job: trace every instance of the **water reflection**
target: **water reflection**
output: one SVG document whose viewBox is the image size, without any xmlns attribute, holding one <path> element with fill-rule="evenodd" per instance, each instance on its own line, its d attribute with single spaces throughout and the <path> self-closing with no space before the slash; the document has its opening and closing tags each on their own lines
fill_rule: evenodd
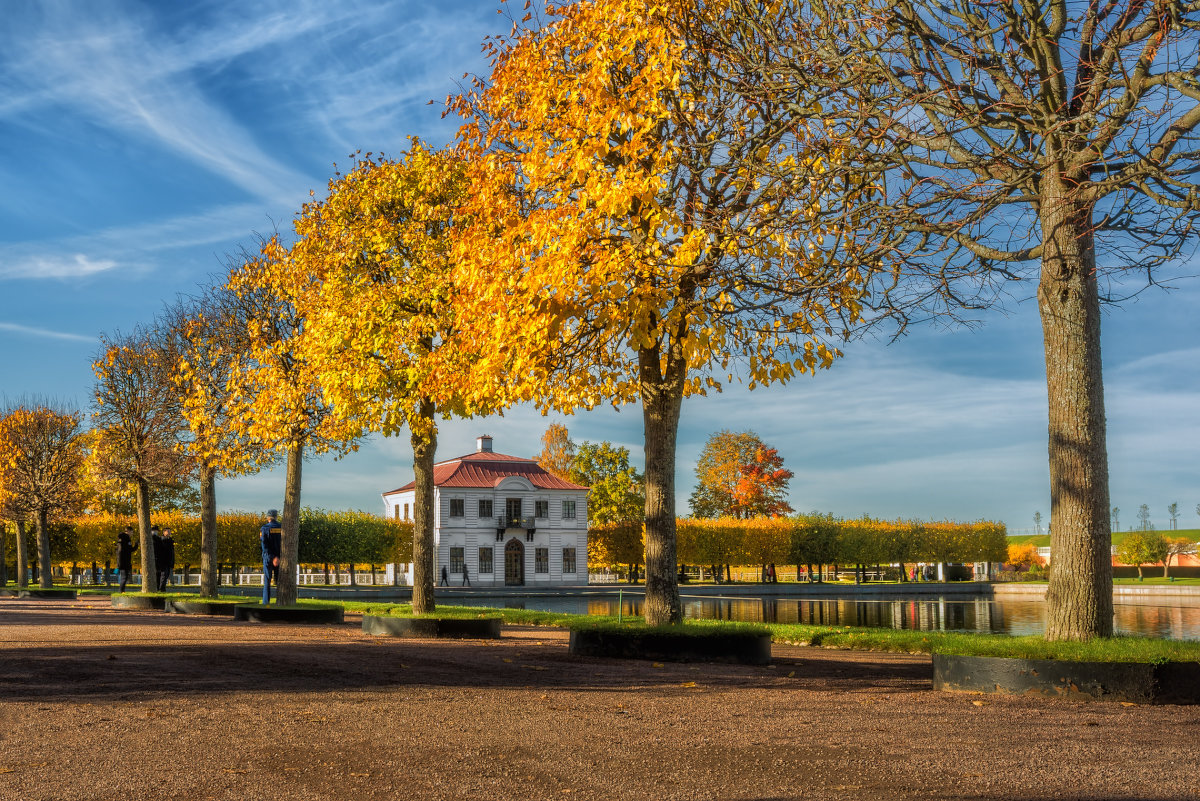
<svg viewBox="0 0 1200 801">
<path fill-rule="evenodd" d="M 859 626 L 917 630 L 994 632 L 1016 635 L 1041 635 L 1045 624 L 1045 602 L 1038 600 L 994 600 L 986 598 L 941 597 L 862 599 L 831 599 L 686 597 L 682 598 L 685 617 L 752 622 L 769 622 Z M 1135 634 L 1181 640 L 1200 640 L 1200 605 L 1117 604 L 1115 608 L 1115 629 L 1118 634 Z M 462 603 L 485 606 L 512 607 L 561 612 L 614 615 L 619 611 L 617 595 L 579 597 L 524 597 L 520 599 L 475 597 Z M 620 604 L 623 615 L 641 615 L 643 603 L 640 597 L 622 597 Z"/>
</svg>

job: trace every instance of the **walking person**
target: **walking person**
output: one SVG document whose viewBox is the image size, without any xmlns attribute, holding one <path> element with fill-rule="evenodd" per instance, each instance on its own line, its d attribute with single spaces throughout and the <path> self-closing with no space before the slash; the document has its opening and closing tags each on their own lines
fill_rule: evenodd
<svg viewBox="0 0 1200 801">
<path fill-rule="evenodd" d="M 166 592 L 173 575 L 175 559 L 175 545 L 170 528 L 163 528 L 159 545 L 160 555 L 156 555 L 156 570 L 158 574 L 158 592 Z"/>
<path fill-rule="evenodd" d="M 464 560 L 462 576 L 463 575 L 462 586 L 471 586 L 469 578 L 468 568 Z"/>
<path fill-rule="evenodd" d="M 449 586 L 448 575 L 448 571 L 446 566 L 441 567 L 441 579 L 438 586 Z"/>
<path fill-rule="evenodd" d="M 119 592 L 124 593 L 132 571 L 132 554 L 138 547 L 132 540 L 132 526 L 126 526 L 124 530 L 118 534 L 117 544 L 117 559 Z"/>
<path fill-rule="evenodd" d="M 282 528 L 278 520 L 278 511 L 272 508 L 268 513 L 268 521 L 261 526 L 260 533 L 260 540 L 263 564 L 263 605 L 268 605 L 270 601 L 270 591 L 272 576 L 278 581 L 281 550 Z"/>
</svg>

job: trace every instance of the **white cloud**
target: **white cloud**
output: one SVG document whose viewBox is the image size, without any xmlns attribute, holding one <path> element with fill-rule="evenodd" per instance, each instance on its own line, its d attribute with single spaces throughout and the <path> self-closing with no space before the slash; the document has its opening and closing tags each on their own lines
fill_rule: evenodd
<svg viewBox="0 0 1200 801">
<path fill-rule="evenodd" d="M 22 278 L 31 279 L 54 278 L 73 278 L 87 276 L 112 270 L 118 266 L 118 261 L 106 258 L 92 258 L 80 253 L 65 255 L 40 255 L 23 258 L 0 251 L 0 278 Z"/>
<path fill-rule="evenodd" d="M 80 342 L 95 343 L 98 338 L 63 332 L 5 322 L 0 322 L 0 331 L 6 331 L 18 334 L 43 338 Z"/>
</svg>

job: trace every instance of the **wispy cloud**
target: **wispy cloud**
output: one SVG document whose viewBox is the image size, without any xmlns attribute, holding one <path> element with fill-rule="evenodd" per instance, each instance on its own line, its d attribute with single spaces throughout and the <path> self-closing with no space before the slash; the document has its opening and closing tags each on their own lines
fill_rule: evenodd
<svg viewBox="0 0 1200 801">
<path fill-rule="evenodd" d="M 15 257 L 4 251 L 0 251 L 0 278 L 73 278 L 87 276 L 112 270 L 119 263 L 110 259 L 95 259 L 80 253 L 65 255 L 50 255 L 32 256 L 27 258 Z"/>
<path fill-rule="evenodd" d="M 78 342 L 95 343 L 97 338 L 70 333 L 5 322 L 0 322 L 0 331 L 9 332 L 34 337 Z"/>
<path fill-rule="evenodd" d="M 311 179 L 273 158 L 229 111 L 205 95 L 199 81 L 203 69 L 247 51 L 328 23 L 324 15 L 303 13 L 287 18 L 281 13 L 244 21 L 236 31 L 206 29 L 203 36 L 175 38 L 153 27 L 152 20 L 126 6 L 94 3 L 44 3 L 41 17 L 24 17 L 25 29 L 14 25 L 4 43 L 8 56 L 3 60 L 11 83 L 19 82 L 25 90 L 0 108 L 0 113 L 18 113 L 39 105 L 64 106 L 103 128 L 169 149 L 262 199 L 291 199 L 311 186 Z"/>
</svg>

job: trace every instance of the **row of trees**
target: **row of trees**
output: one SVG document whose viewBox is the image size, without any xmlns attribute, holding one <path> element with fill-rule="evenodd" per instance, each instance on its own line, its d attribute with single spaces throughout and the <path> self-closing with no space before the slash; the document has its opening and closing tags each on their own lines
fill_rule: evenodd
<svg viewBox="0 0 1200 801">
<path fill-rule="evenodd" d="M 212 478 L 254 468 L 260 454 L 287 456 L 281 601 L 293 601 L 301 467 L 307 453 L 348 450 L 364 431 L 410 432 L 416 483 L 414 607 L 432 610 L 432 467 L 439 416 L 485 414 L 523 400 L 563 412 L 604 404 L 640 403 L 644 417 L 646 616 L 651 624 L 680 621 L 674 481 L 676 440 L 683 399 L 742 379 L 752 388 L 832 366 L 840 343 L 867 324 L 906 326 L 931 315 L 946 322 L 993 303 L 1014 280 L 1038 287 L 1048 387 L 1052 543 L 1058 562 L 1048 594 L 1048 639 L 1082 639 L 1112 633 L 1110 534 L 1099 311 L 1104 277 L 1153 270 L 1188 247 L 1200 215 L 1197 70 L 1200 7 L 1193 2 L 1025 3 L 913 0 L 577 0 L 548 8 L 484 44 L 491 68 L 448 104 L 464 120 L 454 146 L 438 152 L 417 141 L 396 160 L 367 153 L 298 214 L 291 245 L 273 237 L 233 267 L 224 288 L 151 346 L 174 380 L 173 399 L 134 385 L 140 349 L 115 340 L 99 362 L 96 424 L 114 474 L 137 491 L 145 572 L 149 490 L 172 459 L 188 459 L 201 474 L 205 510 L 212 508 Z M 149 451 L 145 432 L 174 403 L 188 422 Z M 1101 246 L 1117 251 L 1111 271 L 1096 255 Z"/>
<path fill-rule="evenodd" d="M 363 512 L 345 511 L 335 512 L 306 508 L 301 510 L 299 561 L 308 564 L 371 563 L 407 562 L 411 552 L 412 526 L 409 522 L 387 519 Z M 131 519 L 104 515 L 91 515 L 59 520 L 46 526 L 54 561 L 38 557 L 38 565 L 80 562 L 115 563 L 115 546 L 117 535 Z M 261 516 L 248 513 L 218 514 L 216 521 L 219 546 L 215 558 L 221 564 L 256 565 L 260 559 L 259 529 L 263 521 Z M 177 565 L 200 566 L 203 553 L 202 519 L 195 515 L 174 512 L 155 515 L 154 522 L 161 527 L 172 529 Z M 10 528 L 4 535 L 0 556 L 10 558 L 29 544 Z"/>
<path fill-rule="evenodd" d="M 719 566 L 749 564 L 857 565 L 900 564 L 903 581 L 905 564 L 922 563 L 1004 562 L 1008 556 L 1005 525 L 986 521 L 970 523 L 877 520 L 872 518 L 840 519 L 827 514 L 812 513 L 788 517 L 741 519 L 677 519 L 679 561 L 685 563 Z M 642 526 L 635 524 L 617 524 L 589 530 L 589 565 L 596 567 L 603 565 L 639 565 L 644 548 Z"/>
<path fill-rule="evenodd" d="M 1143 576 L 1143 565 L 1162 563 L 1164 577 L 1168 577 L 1171 560 L 1181 555 L 1196 554 L 1198 543 L 1186 537 L 1166 536 L 1150 528 L 1129 533 L 1118 545 L 1115 554 L 1120 563 L 1137 566 L 1139 578 Z"/>
</svg>

